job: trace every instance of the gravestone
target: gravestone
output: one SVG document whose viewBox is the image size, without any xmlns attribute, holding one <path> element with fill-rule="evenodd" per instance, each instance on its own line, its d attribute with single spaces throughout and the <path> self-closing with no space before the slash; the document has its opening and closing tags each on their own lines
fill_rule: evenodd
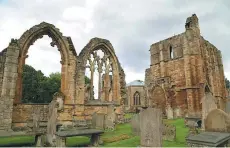
<svg viewBox="0 0 230 148">
<path fill-rule="evenodd" d="M 214 96 L 209 92 L 206 92 L 204 97 L 201 99 L 202 107 L 202 127 L 205 131 L 205 125 L 204 127 L 205 123 L 205 119 L 210 111 L 214 109 L 217 109 L 216 100 Z"/>
<path fill-rule="evenodd" d="M 141 146 L 148 147 L 162 147 L 162 124 L 163 126 L 162 119 L 162 113 L 161 109 L 157 108 L 148 108 L 140 113 L 140 127 L 141 131 L 140 136 L 141 141 Z"/>
<path fill-rule="evenodd" d="M 163 140 L 171 141 L 175 141 L 176 139 L 176 127 L 174 125 L 164 124 L 163 129 Z"/>
<path fill-rule="evenodd" d="M 32 117 L 33 119 L 33 132 L 35 132 L 35 133 L 39 131 L 39 127 L 40 113 L 40 108 L 39 108 L 35 106 L 33 109 Z"/>
<path fill-rule="evenodd" d="M 140 136 L 140 116 L 141 115 L 137 114 L 133 116 L 131 120 L 131 125 L 133 133 L 137 136 Z"/>
<path fill-rule="evenodd" d="M 61 93 L 57 92 L 53 95 L 53 99 L 49 105 L 48 119 L 47 126 L 47 133 L 46 135 L 47 139 L 46 144 L 49 146 L 55 146 L 55 141 L 56 137 L 55 135 L 57 127 L 57 123 L 58 111 L 62 111 L 63 109 L 63 103 L 64 95 Z"/>
<path fill-rule="evenodd" d="M 92 124 L 93 128 L 99 129 L 103 129 L 104 131 L 105 127 L 105 114 L 99 113 L 94 113 L 92 117 Z"/>
<path fill-rule="evenodd" d="M 107 114 L 105 120 L 105 128 L 110 129 L 114 129 L 115 125 L 116 117 L 115 109 L 114 105 L 109 105 L 107 110 Z"/>
<path fill-rule="evenodd" d="M 230 132 L 230 116 L 222 110 L 218 109 L 215 109 L 210 112 L 209 113 L 207 116 L 205 120 L 205 131 L 212 132 Z"/>
<path fill-rule="evenodd" d="M 107 115 L 108 119 L 113 121 L 114 123 L 116 119 L 116 115 L 115 110 L 116 110 L 114 106 L 115 105 L 110 105 L 108 106 Z"/>
</svg>

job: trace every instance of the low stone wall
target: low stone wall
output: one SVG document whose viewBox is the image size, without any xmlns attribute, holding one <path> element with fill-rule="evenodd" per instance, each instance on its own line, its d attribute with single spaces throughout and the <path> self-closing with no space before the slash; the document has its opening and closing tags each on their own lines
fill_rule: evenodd
<svg viewBox="0 0 230 148">
<path fill-rule="evenodd" d="M 48 104 L 16 104 L 18 105 L 14 105 L 13 109 L 12 120 L 12 129 L 15 130 L 27 130 L 31 131 L 33 128 L 34 120 L 40 121 L 39 122 L 40 126 L 45 128 L 47 126 L 49 107 L 48 109 Z"/>
<path fill-rule="evenodd" d="M 85 106 L 84 115 L 86 120 L 91 119 L 92 119 L 92 115 L 95 113 L 107 114 L 107 110 L 108 106 L 96 105 L 92 106 Z"/>
<path fill-rule="evenodd" d="M 49 111 L 48 108 L 48 104 L 18 104 L 13 106 L 12 123 L 23 123 L 31 121 L 33 121 L 33 115 L 36 115 L 40 118 L 37 120 L 42 121 L 48 121 L 48 117 L 47 116 Z"/>
</svg>

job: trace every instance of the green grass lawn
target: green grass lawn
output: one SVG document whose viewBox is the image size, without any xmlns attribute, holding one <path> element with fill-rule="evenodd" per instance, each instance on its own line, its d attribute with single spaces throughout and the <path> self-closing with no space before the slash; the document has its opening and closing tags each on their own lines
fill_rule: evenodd
<svg viewBox="0 0 230 148">
<path fill-rule="evenodd" d="M 140 137 L 132 134 L 131 125 L 128 123 L 124 124 L 122 124 L 116 125 L 116 130 L 114 131 L 105 131 L 105 133 L 101 137 L 104 142 L 101 146 L 102 147 L 135 147 L 140 146 Z M 186 136 L 188 132 L 188 127 L 187 129 L 184 125 L 184 120 L 182 119 L 178 119 L 174 120 L 163 120 L 169 124 L 172 124 L 176 126 L 176 140 L 172 142 L 170 141 L 163 141 L 163 147 L 186 147 L 185 136 Z M 22 137 L 1 138 L 0 139 L 0 146 L 10 146 L 8 145 L 19 146 L 32 145 L 34 142 L 34 137 L 31 137 L 26 136 Z M 85 146 L 90 143 L 90 139 L 89 137 L 81 136 L 77 136 L 79 137 L 75 137 L 67 138 L 67 146 L 71 147 L 78 146 Z"/>
<path fill-rule="evenodd" d="M 0 140 L 0 147 L 5 146 L 30 146 L 34 144 L 35 138 L 30 136 L 17 136 L 13 137 L 10 137 L 12 138 L 6 137 L 1 137 Z"/>
<path fill-rule="evenodd" d="M 131 125 L 129 124 L 124 124 L 122 125 L 118 125 L 118 126 L 115 132 L 114 130 L 113 136 L 117 135 L 126 134 L 130 136 L 130 138 L 123 140 L 118 141 L 110 143 L 104 143 L 103 147 L 104 146 L 109 147 L 135 147 L 140 146 L 140 138 L 141 137 L 132 135 L 131 129 Z M 174 141 L 163 141 L 163 147 L 186 147 L 186 144 L 185 137 L 188 133 L 188 127 L 187 129 L 184 125 L 184 119 L 177 119 L 175 120 L 164 120 L 164 122 L 166 122 L 169 124 L 175 125 L 176 127 L 176 140 Z M 106 132 L 105 135 L 107 135 L 109 136 Z M 125 129 L 122 128 L 124 127 Z M 120 131 L 122 130 L 123 132 Z"/>
<path fill-rule="evenodd" d="M 124 118 L 130 118 L 135 114 L 130 113 L 126 113 L 128 114 L 125 114 Z"/>
</svg>

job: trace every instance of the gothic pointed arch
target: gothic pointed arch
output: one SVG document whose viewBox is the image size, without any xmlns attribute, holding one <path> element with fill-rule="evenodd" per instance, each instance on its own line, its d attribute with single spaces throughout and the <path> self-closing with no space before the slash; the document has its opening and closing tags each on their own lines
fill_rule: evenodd
<svg viewBox="0 0 230 148">
<path fill-rule="evenodd" d="M 120 64 L 116 55 L 113 47 L 109 40 L 104 39 L 95 37 L 91 39 L 87 45 L 83 48 L 78 57 L 78 65 L 79 63 L 78 70 L 77 69 L 78 73 L 77 79 L 78 85 L 77 91 L 78 90 L 79 98 L 84 98 L 84 94 L 82 93 L 82 89 L 84 89 L 85 82 L 83 76 L 85 75 L 86 65 L 91 55 L 98 56 L 94 53 L 99 50 L 100 50 L 104 53 L 104 57 L 101 59 L 108 59 L 110 62 L 111 69 L 113 77 L 112 78 L 112 100 L 116 102 L 121 103 L 125 98 L 126 93 L 126 89 L 125 76 L 124 71 Z M 108 90 L 106 88 L 105 93 L 104 101 L 107 100 L 109 91 L 108 93 L 109 87 Z M 91 78 L 91 85 L 93 80 Z M 110 79 L 109 75 L 107 79 Z M 92 97 L 92 93 L 91 91 L 91 95 Z M 80 102 L 83 103 L 83 101 Z"/>
<path fill-rule="evenodd" d="M 140 92 L 136 91 L 133 96 L 133 104 L 136 105 L 141 105 Z"/>
<path fill-rule="evenodd" d="M 17 77 L 16 82 L 16 89 L 14 102 L 16 103 L 20 103 L 21 102 L 22 92 L 22 68 L 25 63 L 25 59 L 28 57 L 27 54 L 30 46 L 37 40 L 41 38 L 45 35 L 48 35 L 52 40 L 53 41 L 49 44 L 52 46 L 57 46 L 58 50 L 60 51 L 61 57 L 61 61 L 62 67 L 61 72 L 62 76 L 61 81 L 61 92 L 66 96 L 65 103 L 69 104 L 69 103 L 73 102 L 73 100 L 75 97 L 75 91 L 74 93 L 75 87 L 75 78 L 74 80 L 75 75 L 74 71 L 76 71 L 76 59 L 77 55 L 72 42 L 71 38 L 63 36 L 59 29 L 54 26 L 54 25 L 44 22 L 34 26 L 28 30 L 24 32 L 22 36 L 16 41 L 17 43 L 18 53 L 19 51 L 18 57 L 14 57 L 18 59 Z"/>
<path fill-rule="evenodd" d="M 159 85 L 155 85 L 150 91 L 150 99 L 149 106 L 153 106 L 155 105 L 157 107 L 162 109 L 163 113 L 165 113 L 166 103 L 166 94 L 163 88 Z"/>
</svg>

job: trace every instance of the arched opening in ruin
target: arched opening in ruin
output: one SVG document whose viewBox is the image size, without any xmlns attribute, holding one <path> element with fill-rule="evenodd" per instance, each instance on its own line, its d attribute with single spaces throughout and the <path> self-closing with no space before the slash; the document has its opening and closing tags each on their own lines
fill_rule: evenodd
<svg viewBox="0 0 230 148">
<path fill-rule="evenodd" d="M 173 59 L 174 57 L 174 50 L 172 46 L 170 45 L 169 49 L 170 55 L 170 59 Z"/>
<path fill-rule="evenodd" d="M 163 115 L 166 115 L 166 98 L 165 93 L 162 87 L 158 86 L 154 87 L 156 88 L 153 88 L 151 95 L 152 95 L 151 100 L 152 98 L 152 103 L 155 103 L 153 104 L 157 106 L 155 107 L 162 109 Z"/>
<path fill-rule="evenodd" d="M 98 38 L 94 38 L 90 40 L 90 41 L 81 52 L 79 55 L 79 61 L 80 65 L 79 66 L 81 70 L 77 74 L 79 78 L 78 80 L 81 85 L 79 85 L 77 89 L 80 89 L 79 93 L 86 103 L 93 103 L 94 101 L 93 100 L 97 101 L 115 103 L 120 103 L 121 95 L 120 86 L 121 88 L 121 84 L 120 78 L 123 82 L 124 81 L 124 77 L 119 77 L 124 75 L 122 69 L 119 64 L 118 60 L 114 52 L 114 50 L 109 41 L 102 39 Z M 87 85 L 85 80 L 83 84 L 82 82 L 83 76 L 87 76 L 90 80 L 90 81 Z M 122 83 L 122 85 L 124 84 L 126 83 Z M 84 88 L 83 90 L 80 88 Z M 84 93 L 81 92 L 84 91 Z"/>
<path fill-rule="evenodd" d="M 25 61 L 25 65 L 23 65 L 22 78 L 22 103 L 49 103 L 52 101 L 53 95 L 56 92 L 60 91 L 61 83 L 61 69 L 60 58 L 61 60 L 60 54 L 57 49 L 57 47 L 47 46 L 53 41 L 46 35 L 41 39 L 37 39 L 35 43 L 29 47 L 27 55 Z"/>
<path fill-rule="evenodd" d="M 137 90 L 134 94 L 133 98 L 134 102 L 134 105 L 141 105 L 140 98 L 140 94 Z"/>
<path fill-rule="evenodd" d="M 28 56 L 28 51 L 31 45 L 36 41 L 46 35 L 52 39 L 50 45 L 54 47 L 54 46 L 60 51 L 61 63 L 61 73 L 59 74 L 61 77 L 61 82 L 60 91 L 65 97 L 65 103 L 68 103 L 73 102 L 75 87 L 74 77 L 75 73 L 71 73 L 70 69 L 74 71 L 75 71 L 76 67 L 75 61 L 73 59 L 70 63 L 69 56 L 76 56 L 76 52 L 74 51 L 70 51 L 70 50 L 72 43 L 71 38 L 66 37 L 62 36 L 62 33 L 56 28 L 52 24 L 48 24 L 48 23 L 43 22 L 37 25 L 36 25 L 30 29 L 25 32 L 18 41 L 19 51 L 17 76 L 16 87 L 16 91 L 15 96 L 14 103 L 20 103 L 22 102 L 23 90 L 23 68 L 25 64 L 25 61 Z M 49 57 L 49 63 L 52 63 L 52 60 L 54 60 L 54 56 L 52 53 Z M 39 61 L 38 63 L 42 63 L 43 62 Z M 45 96 L 43 100 L 46 100 Z M 48 63 L 43 63 L 44 65 Z M 56 66 L 52 66 L 57 68 L 58 69 Z M 42 60 L 42 56 L 41 58 L 40 60 Z M 60 61 L 59 59 L 58 62 Z"/>
<path fill-rule="evenodd" d="M 87 93 L 85 95 L 89 96 L 89 100 L 107 100 L 111 101 L 112 100 L 111 96 L 112 92 L 112 80 L 113 76 L 112 69 L 112 63 L 108 56 L 100 49 L 94 51 L 92 51 L 88 57 L 87 60 L 86 68 L 85 73 L 85 86 L 89 88 Z"/>
</svg>

